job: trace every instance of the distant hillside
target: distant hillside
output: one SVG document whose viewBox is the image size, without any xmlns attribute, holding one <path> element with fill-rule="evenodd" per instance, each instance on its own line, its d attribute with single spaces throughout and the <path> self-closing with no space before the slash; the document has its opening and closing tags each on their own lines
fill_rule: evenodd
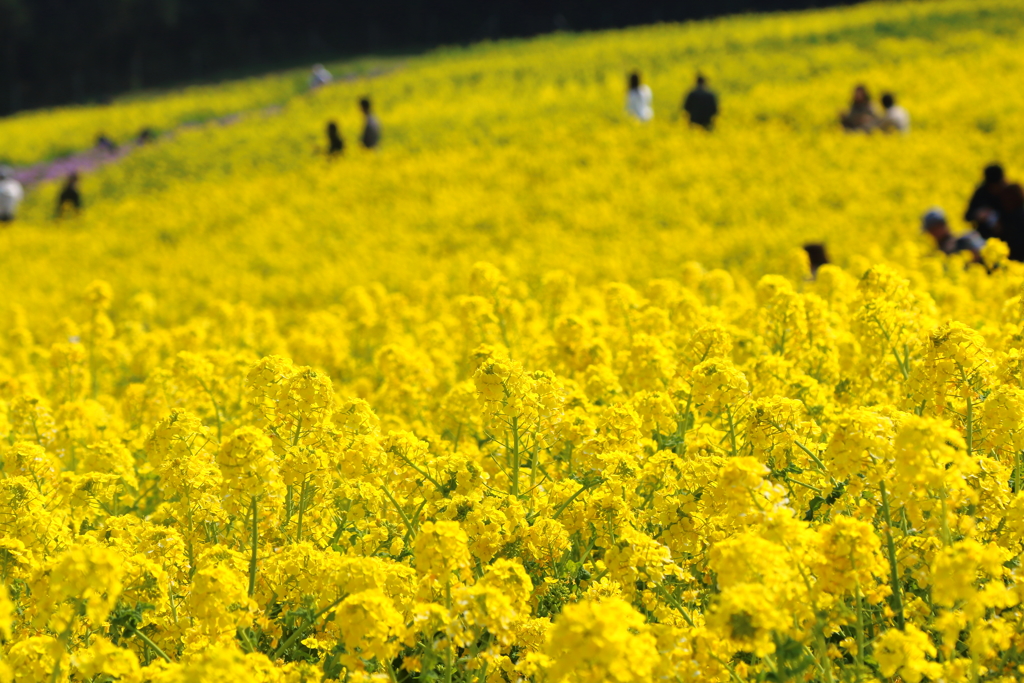
<svg viewBox="0 0 1024 683">
<path fill-rule="evenodd" d="M 461 44 L 477 40 L 534 35 L 559 30 L 601 29 L 664 21 L 678 21 L 731 13 L 849 4 L 833 0 L 637 0 L 630 2 L 615 0 L 395 0 L 361 3 L 324 0 L 296 0 L 285 5 L 271 0 L 1 0 L 0 5 L 0 114 L 36 107 L 102 100 L 129 90 L 243 74 L 309 61 L 368 52 L 418 51 L 444 44 Z"/>
</svg>

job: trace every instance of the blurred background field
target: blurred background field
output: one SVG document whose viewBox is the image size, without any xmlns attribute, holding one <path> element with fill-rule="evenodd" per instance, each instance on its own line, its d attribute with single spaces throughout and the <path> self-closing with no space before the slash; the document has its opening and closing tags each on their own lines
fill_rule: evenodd
<svg viewBox="0 0 1024 683">
<path fill-rule="evenodd" d="M 742 283 L 795 267 L 793 253 L 806 241 L 822 241 L 839 265 L 905 259 L 922 245 L 917 219 L 932 204 L 960 214 L 985 162 L 1002 160 L 1012 178 L 1024 171 L 1024 91 L 1014 85 L 1024 76 L 1024 7 L 1010 0 L 872 3 L 844 9 L 735 18 L 586 34 L 561 34 L 436 51 L 420 57 L 329 65 L 342 80 L 314 93 L 304 93 L 305 72 L 292 72 L 87 107 L 34 112 L 0 120 L 0 157 L 22 166 L 88 146 L 100 130 L 122 143 L 143 125 L 168 133 L 158 141 L 82 179 L 86 210 L 78 219 L 52 220 L 56 184 L 32 187 L 15 227 L 0 232 L 0 287 L 32 317 L 52 318 L 95 278 L 107 279 L 121 298 L 148 291 L 158 299 L 160 319 L 180 322 L 220 299 L 269 307 L 286 320 L 337 301 L 352 285 L 378 282 L 400 292 L 432 278 L 450 290 L 463 288 L 472 263 L 489 260 L 513 277 L 535 284 L 548 269 L 563 268 L 585 285 L 615 280 L 633 283 L 677 275 L 686 260 L 727 269 Z M 908 136 L 846 135 L 835 121 L 856 83 L 865 83 L 876 96 L 891 89 L 912 115 L 912 131 Z M 719 94 L 723 113 L 713 134 L 690 128 L 678 118 L 680 101 L 699 70 Z M 654 91 L 655 120 L 646 126 L 633 123 L 624 114 L 625 74 L 638 68 Z M 373 153 L 358 149 L 358 96 L 371 95 L 384 126 L 384 143 Z M 348 145 L 344 157 L 331 163 L 324 156 L 324 125 L 336 118 Z M 229 124 L 182 125 L 232 115 Z"/>
</svg>

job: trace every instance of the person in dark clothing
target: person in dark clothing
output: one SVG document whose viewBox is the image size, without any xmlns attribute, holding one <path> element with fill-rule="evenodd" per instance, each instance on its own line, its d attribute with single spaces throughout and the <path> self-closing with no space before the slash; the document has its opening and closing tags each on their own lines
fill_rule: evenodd
<svg viewBox="0 0 1024 683">
<path fill-rule="evenodd" d="M 870 132 L 878 126 L 879 116 L 865 85 L 857 85 L 854 90 L 853 96 L 849 110 L 840 113 L 840 121 L 843 127 L 848 131 Z"/>
<path fill-rule="evenodd" d="M 56 210 L 56 215 L 58 218 L 62 217 L 66 206 L 70 205 L 76 214 L 80 212 L 82 205 L 81 196 L 78 187 L 78 181 L 79 177 L 77 172 L 73 172 L 68 175 L 65 183 L 59 195 Z"/>
<path fill-rule="evenodd" d="M 335 121 L 330 121 L 327 126 L 326 130 L 328 139 L 328 156 L 334 156 L 343 153 L 344 147 L 344 143 L 337 125 Z"/>
<path fill-rule="evenodd" d="M 818 243 L 812 243 L 803 245 L 803 248 L 807 254 L 812 279 L 816 277 L 818 269 L 822 266 L 830 263 L 824 244 Z"/>
<path fill-rule="evenodd" d="M 922 232 L 927 232 L 933 237 L 938 250 L 946 254 L 952 254 L 962 252 L 970 252 L 977 263 L 981 261 L 980 251 L 984 247 L 986 240 L 978 232 L 973 230 L 959 236 L 953 234 L 948 224 L 944 211 L 937 207 L 929 210 L 922 218 Z"/>
<path fill-rule="evenodd" d="M 379 144 L 381 136 L 381 128 L 380 123 L 376 116 L 372 111 L 372 106 L 368 97 L 362 97 L 359 102 L 360 107 L 364 115 L 365 120 L 364 129 L 361 138 L 361 142 L 365 148 L 370 149 L 374 148 Z"/>
<path fill-rule="evenodd" d="M 999 219 L 999 212 L 1001 207 L 1000 194 L 1007 185 L 1003 168 L 998 164 L 994 163 L 987 166 L 984 170 L 984 180 L 977 188 L 972 196 L 964 216 L 964 220 L 973 224 L 980 234 L 986 238 L 995 235 L 994 231 Z"/>
<path fill-rule="evenodd" d="M 706 78 L 702 75 L 697 75 L 696 85 L 687 95 L 683 104 L 683 110 L 688 114 L 691 125 L 698 125 L 708 130 L 712 130 L 714 117 L 718 114 L 717 96 L 706 86 Z"/>
<path fill-rule="evenodd" d="M 116 152 L 118 147 L 116 143 L 104 133 L 100 133 L 97 137 L 96 142 L 96 147 L 103 150 L 109 154 L 112 154 Z"/>
<path fill-rule="evenodd" d="M 1024 189 L 1019 183 L 1006 184 L 999 194 L 999 238 L 1006 242 L 1010 248 L 1010 259 L 1018 261 L 1024 261 Z"/>
</svg>

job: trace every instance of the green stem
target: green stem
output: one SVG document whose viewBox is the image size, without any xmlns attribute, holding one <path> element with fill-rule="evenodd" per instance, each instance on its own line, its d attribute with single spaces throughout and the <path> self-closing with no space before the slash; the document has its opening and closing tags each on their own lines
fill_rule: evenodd
<svg viewBox="0 0 1024 683">
<path fill-rule="evenodd" d="M 738 455 L 737 445 L 736 440 L 735 427 L 732 414 L 731 407 L 727 405 L 726 408 L 728 418 L 729 434 L 732 454 L 734 457 Z"/>
<path fill-rule="evenodd" d="M 139 638 L 159 656 L 167 662 L 171 662 L 170 657 L 159 647 L 142 632 L 134 626 L 130 625 L 128 627 L 135 636 Z"/>
<path fill-rule="evenodd" d="M 1020 470 L 1021 464 L 1020 451 L 1015 451 L 1015 464 L 1013 474 L 1013 492 L 1016 494 L 1020 492 Z"/>
<path fill-rule="evenodd" d="M 887 552 L 891 570 L 890 578 L 892 591 L 892 607 L 895 613 L 899 630 L 904 630 L 905 624 L 895 547 L 892 535 L 892 524 L 888 497 L 884 482 L 879 482 L 880 491 L 882 502 L 882 510 L 886 527 L 886 538 Z"/>
<path fill-rule="evenodd" d="M 511 494 L 518 497 L 519 493 L 520 452 L 520 438 L 518 424 L 518 416 L 512 418 L 513 446 L 512 480 L 511 485 Z"/>
<path fill-rule="evenodd" d="M 307 480 L 308 474 L 303 479 L 300 491 L 298 516 L 297 525 L 297 538 L 296 542 L 301 542 L 303 533 L 304 512 L 306 504 Z"/>
<path fill-rule="evenodd" d="M 211 390 L 210 390 L 205 382 L 197 377 L 197 381 L 209 398 L 213 407 L 217 428 L 218 442 L 222 441 L 222 423 L 219 406 Z"/>
<path fill-rule="evenodd" d="M 252 531 L 251 538 L 251 553 L 249 567 L 249 576 L 248 595 L 250 598 L 254 595 L 256 576 L 257 561 L 258 541 L 258 513 L 257 504 L 258 496 L 252 496 L 251 501 Z"/>
<path fill-rule="evenodd" d="M 576 498 L 587 490 L 595 487 L 603 483 L 604 479 L 600 479 L 588 485 L 582 485 L 580 489 L 560 505 L 555 511 L 551 519 L 557 519 Z"/>
<path fill-rule="evenodd" d="M 865 641 L 864 636 L 863 603 L 859 583 L 859 581 L 856 585 L 857 625 L 857 652 L 856 661 L 857 665 L 856 680 L 860 681 L 865 667 L 864 656 Z"/>
<path fill-rule="evenodd" d="M 382 486 L 381 489 L 386 496 L 394 506 L 396 510 L 399 514 L 405 525 L 409 534 L 415 534 L 413 523 L 386 487 Z"/>
<path fill-rule="evenodd" d="M 970 457 L 973 450 L 973 402 L 969 396 L 967 402 L 967 413 L 966 436 L 967 455 Z"/>
<path fill-rule="evenodd" d="M 385 663 L 390 679 L 392 683 L 398 683 L 397 676 L 390 659 L 386 659 Z"/>
<path fill-rule="evenodd" d="M 311 620 L 305 624 L 297 628 L 275 651 L 271 659 L 276 660 L 280 658 L 287 650 L 308 628 L 316 623 L 321 616 L 341 603 L 344 598 L 339 598 L 315 614 Z"/>
<path fill-rule="evenodd" d="M 453 646 L 450 635 L 447 639 L 446 666 L 446 683 L 452 683 L 454 665 L 453 660 Z M 445 595 L 446 607 L 450 615 L 452 602 L 451 595 L 451 580 L 450 577 L 446 580 L 445 587 Z"/>
</svg>

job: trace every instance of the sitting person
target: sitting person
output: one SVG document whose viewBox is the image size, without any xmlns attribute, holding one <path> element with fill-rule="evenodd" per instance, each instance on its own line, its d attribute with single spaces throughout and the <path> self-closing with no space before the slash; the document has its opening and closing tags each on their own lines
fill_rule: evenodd
<svg viewBox="0 0 1024 683">
<path fill-rule="evenodd" d="M 884 111 L 879 120 L 879 128 L 886 132 L 899 132 L 904 133 L 909 132 L 910 126 L 910 119 L 909 114 L 906 109 L 896 103 L 895 98 L 891 93 L 886 93 L 882 96 L 881 101 Z"/>
<path fill-rule="evenodd" d="M 946 218 L 944 211 L 940 208 L 932 208 L 922 217 L 922 231 L 928 233 L 934 238 L 937 248 L 947 255 L 967 251 L 972 253 L 975 261 L 980 261 L 980 252 L 985 244 L 985 239 L 976 231 L 972 230 L 957 237 L 953 235 Z"/>
<path fill-rule="evenodd" d="M 840 114 L 840 122 L 847 131 L 858 131 L 869 132 L 878 126 L 879 117 L 872 102 L 865 85 L 858 85 L 855 89 L 849 110 Z"/>
</svg>

